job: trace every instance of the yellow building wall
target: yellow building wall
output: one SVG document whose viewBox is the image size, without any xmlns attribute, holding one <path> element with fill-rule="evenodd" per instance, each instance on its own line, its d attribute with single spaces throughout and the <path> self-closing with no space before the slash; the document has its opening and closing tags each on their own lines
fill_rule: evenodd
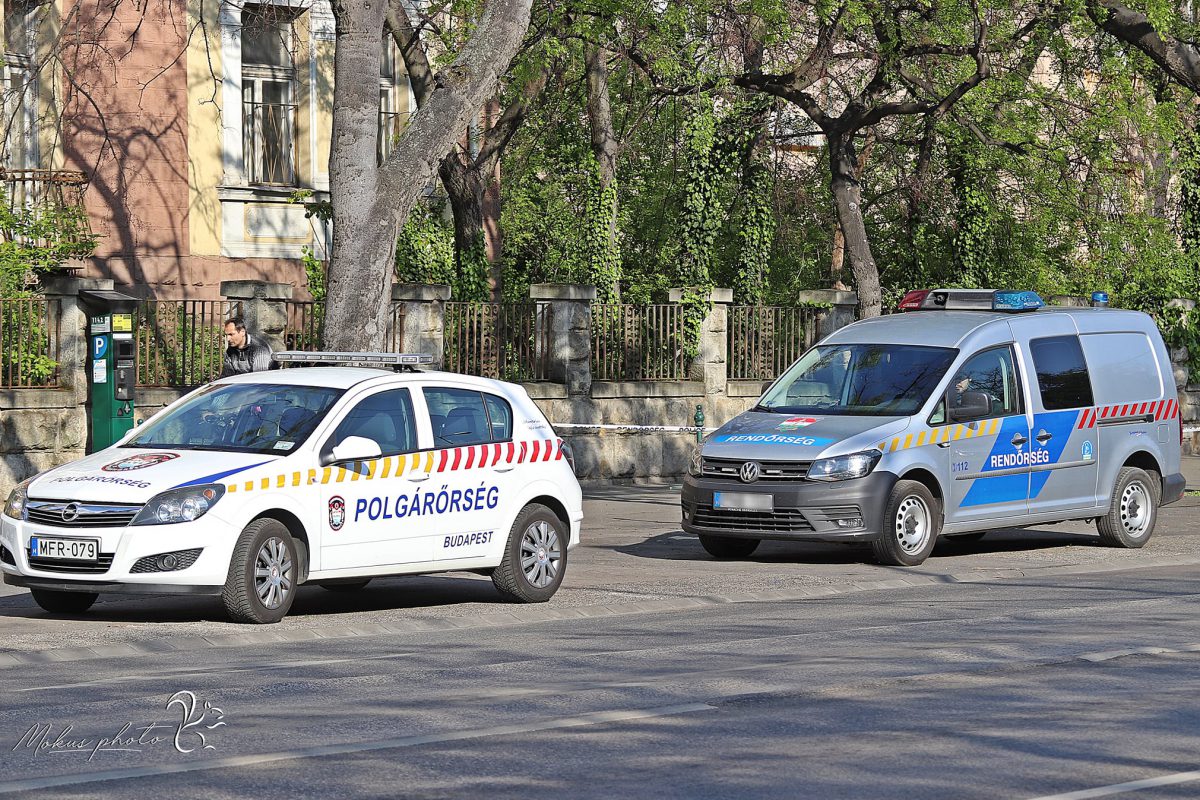
<svg viewBox="0 0 1200 800">
<path fill-rule="evenodd" d="M 221 224 L 221 210 L 216 189 L 223 179 L 222 147 L 221 82 L 223 71 L 220 43 L 219 3 L 188 0 L 188 26 L 193 32 L 186 56 L 188 88 L 187 129 L 188 147 L 189 227 L 190 251 L 192 255 L 220 256 Z"/>
</svg>

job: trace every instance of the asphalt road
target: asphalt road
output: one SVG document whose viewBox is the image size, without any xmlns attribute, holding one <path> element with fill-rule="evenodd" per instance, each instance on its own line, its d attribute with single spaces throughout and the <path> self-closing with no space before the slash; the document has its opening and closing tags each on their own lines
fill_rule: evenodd
<svg viewBox="0 0 1200 800">
<path fill-rule="evenodd" d="M 1200 798 L 1200 601 L 1197 497 L 1163 510 L 1154 540 L 1140 552 L 1102 548 L 1089 528 L 1078 524 L 991 533 L 980 543 L 944 542 L 920 569 L 894 569 L 865 563 L 870 551 L 823 545 L 767 544 L 747 562 L 717 563 L 677 527 L 677 498 L 668 490 L 616 488 L 591 492 L 582 547 L 572 552 L 566 585 L 551 603 L 537 607 L 500 604 L 488 580 L 464 575 L 383 580 L 350 597 L 306 587 L 289 619 L 270 627 L 232 626 L 212 599 L 108 598 L 80 619 L 46 616 L 21 590 L 5 589 L 0 611 L 0 792 L 51 797 L 328 797 L 609 797 L 966 798 Z"/>
</svg>

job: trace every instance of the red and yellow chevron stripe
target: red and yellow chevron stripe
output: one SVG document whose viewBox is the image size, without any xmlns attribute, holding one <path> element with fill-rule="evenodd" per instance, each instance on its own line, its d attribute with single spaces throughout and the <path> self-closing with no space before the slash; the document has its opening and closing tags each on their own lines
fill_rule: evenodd
<svg viewBox="0 0 1200 800">
<path fill-rule="evenodd" d="M 1137 403 L 1112 405 L 1086 409 L 1081 414 L 1076 429 L 1094 428 L 1099 420 L 1113 418 L 1120 418 L 1128 416 L 1137 416 L 1152 415 L 1155 422 L 1173 419 L 1179 416 L 1179 408 L 1178 401 L 1174 399 Z"/>
<path fill-rule="evenodd" d="M 348 466 L 335 466 L 303 471 L 299 470 L 253 480 L 232 482 L 226 485 L 226 491 L 231 493 L 308 485 L 377 480 L 403 476 L 415 472 L 436 474 L 491 467 L 500 463 L 515 464 L 563 460 L 563 439 L 483 444 L 393 456 L 363 462 L 354 462 Z"/>
</svg>

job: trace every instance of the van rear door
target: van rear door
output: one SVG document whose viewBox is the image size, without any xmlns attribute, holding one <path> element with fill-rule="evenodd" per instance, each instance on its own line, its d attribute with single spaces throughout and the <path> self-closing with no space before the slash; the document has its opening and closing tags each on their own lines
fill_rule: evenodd
<svg viewBox="0 0 1200 800">
<path fill-rule="evenodd" d="M 1098 465 L 1102 453 L 1093 429 L 1082 427 L 1094 407 L 1093 386 L 1079 338 L 1071 321 L 1063 317 L 1038 320 L 1038 337 L 1029 339 L 1028 348 L 1033 387 L 1031 400 L 1034 412 L 1031 425 L 1029 510 L 1031 514 L 1052 513 L 1095 506 Z"/>
</svg>

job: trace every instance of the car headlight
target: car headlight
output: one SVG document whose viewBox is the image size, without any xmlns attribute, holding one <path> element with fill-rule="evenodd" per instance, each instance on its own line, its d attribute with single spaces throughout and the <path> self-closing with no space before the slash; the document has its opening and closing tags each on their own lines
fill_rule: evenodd
<svg viewBox="0 0 1200 800">
<path fill-rule="evenodd" d="M 160 525 L 190 522 L 204 515 L 225 494 L 225 488 L 221 483 L 196 486 L 184 487 L 163 492 L 151 499 L 141 510 L 130 524 L 135 525 Z"/>
<path fill-rule="evenodd" d="M 692 454 L 689 462 L 688 473 L 693 477 L 702 477 L 702 457 L 700 449 L 698 447 Z"/>
<path fill-rule="evenodd" d="M 10 493 L 5 505 L 4 511 L 4 515 L 17 520 L 23 520 L 25 517 L 25 507 L 27 499 L 27 489 L 36 476 L 34 476 L 17 485 Z"/>
<path fill-rule="evenodd" d="M 870 473 L 878 463 L 882 456 L 881 450 L 872 449 L 847 455 L 821 459 L 814 461 L 808 472 L 808 478 L 816 480 L 831 481 L 838 481 L 864 477 Z"/>
</svg>

